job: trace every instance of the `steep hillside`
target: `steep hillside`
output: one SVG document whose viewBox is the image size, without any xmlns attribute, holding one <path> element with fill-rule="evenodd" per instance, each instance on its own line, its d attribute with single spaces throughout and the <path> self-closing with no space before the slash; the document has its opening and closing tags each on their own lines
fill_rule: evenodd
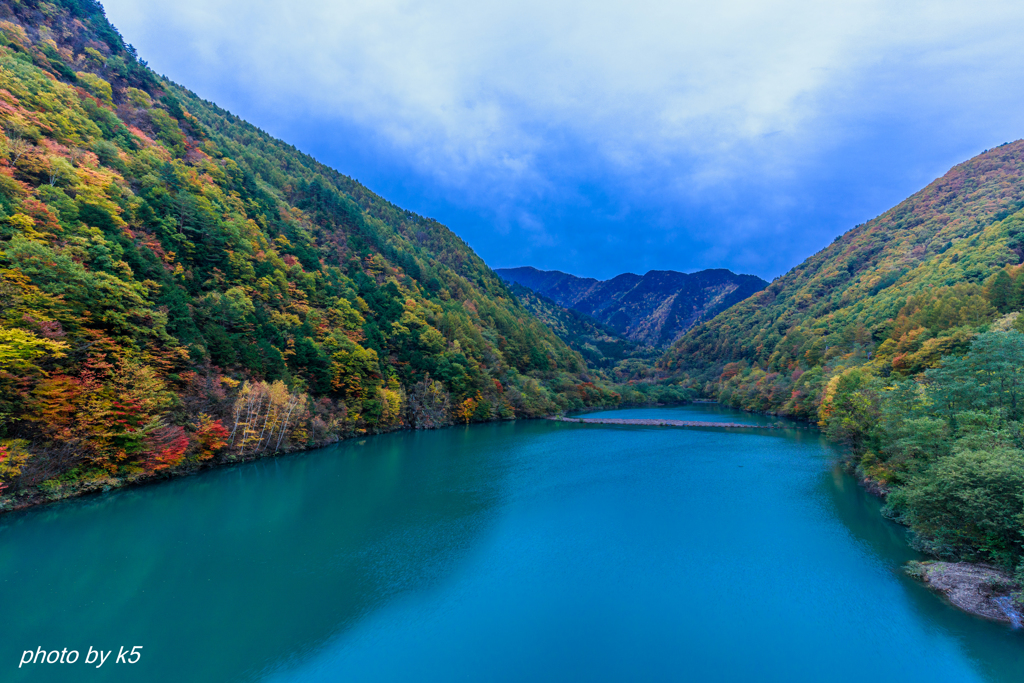
<svg viewBox="0 0 1024 683">
<path fill-rule="evenodd" d="M 850 367 L 869 364 L 883 374 L 912 375 L 940 364 L 943 356 L 966 351 L 973 336 L 1023 305 L 1018 265 L 1024 252 L 1024 140 L 994 148 L 958 166 L 893 209 L 837 238 L 834 243 L 770 284 L 764 291 L 692 330 L 676 343 L 663 360 L 665 369 L 684 372 L 707 382 L 706 391 L 734 405 L 815 419 L 826 381 Z M 1010 318 L 998 323 L 1005 328 Z"/>
<path fill-rule="evenodd" d="M 0 321 L 0 490 L 0 510 L 41 492 L 52 498 L 226 459 L 247 458 L 377 431 L 539 414 L 616 401 L 618 396 L 583 379 L 584 361 L 516 301 L 503 282 L 446 227 L 392 205 L 364 187 L 154 73 L 126 46 L 94 0 L 0 1 Z"/>
<path fill-rule="evenodd" d="M 1024 342 L 1024 140 L 988 151 L 958 166 L 892 210 L 852 230 L 756 295 L 689 333 L 664 357 L 663 368 L 686 374 L 725 404 L 818 420 L 831 439 L 845 445 L 855 472 L 887 499 L 886 514 L 912 528 L 911 541 L 919 549 L 941 559 L 993 563 L 1024 578 Z"/>
<path fill-rule="evenodd" d="M 623 360 L 634 358 L 647 360 L 651 364 L 660 357 L 661 351 L 629 340 L 594 318 L 561 305 L 525 286 L 512 282 L 510 286 L 511 291 L 530 312 L 549 327 L 574 350 L 579 352 L 591 367 L 610 369 Z"/>
<path fill-rule="evenodd" d="M 755 276 L 734 274 L 724 269 L 706 270 L 690 274 L 668 271 L 650 271 L 643 276 L 627 273 L 606 281 L 578 277 L 558 271 L 542 271 L 529 267 L 496 270 L 504 280 L 523 285 L 563 306 L 593 317 L 628 339 L 647 346 L 663 346 L 669 344 L 690 327 L 711 317 L 762 289 L 768 284 Z"/>
</svg>

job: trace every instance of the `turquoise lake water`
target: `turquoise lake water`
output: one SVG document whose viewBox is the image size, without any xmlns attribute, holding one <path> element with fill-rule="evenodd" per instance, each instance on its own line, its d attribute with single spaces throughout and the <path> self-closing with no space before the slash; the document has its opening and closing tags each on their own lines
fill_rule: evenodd
<svg viewBox="0 0 1024 683">
<path fill-rule="evenodd" d="M 878 515 L 879 504 L 836 467 L 836 454 L 816 432 L 805 429 L 729 431 L 523 421 L 383 436 L 0 517 L 0 681 L 872 681 L 1024 681 L 1024 634 L 959 612 L 901 573 L 900 565 L 914 557 L 902 529 Z M 772 423 L 776 421 L 711 406 L 609 411 L 601 415 Z M 78 663 L 17 666 L 24 649 L 79 649 Z M 138 664 L 115 664 L 119 646 L 143 646 Z M 114 653 L 100 669 L 82 663 L 89 646 Z"/>
</svg>

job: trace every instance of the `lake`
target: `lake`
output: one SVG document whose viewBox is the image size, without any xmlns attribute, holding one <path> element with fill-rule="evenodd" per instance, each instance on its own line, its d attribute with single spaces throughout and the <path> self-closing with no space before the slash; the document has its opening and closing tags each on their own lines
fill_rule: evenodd
<svg viewBox="0 0 1024 683">
<path fill-rule="evenodd" d="M 961 613 L 901 573 L 901 564 L 918 557 L 907 545 L 903 529 L 879 516 L 880 505 L 837 467 L 837 452 L 808 428 L 736 430 L 587 425 L 533 420 L 377 436 L 305 453 L 210 471 L 196 476 L 0 516 L 0 681 L 848 681 L 1024 681 L 1024 633 Z M 704 406 L 606 411 L 604 416 L 771 423 L 775 420 Z M 23 650 L 80 650 L 76 664 L 29 664 L 17 669 Z M 119 647 L 143 646 L 138 663 L 115 663 Z M 113 653 L 101 668 L 82 663 L 90 647 Z"/>
</svg>

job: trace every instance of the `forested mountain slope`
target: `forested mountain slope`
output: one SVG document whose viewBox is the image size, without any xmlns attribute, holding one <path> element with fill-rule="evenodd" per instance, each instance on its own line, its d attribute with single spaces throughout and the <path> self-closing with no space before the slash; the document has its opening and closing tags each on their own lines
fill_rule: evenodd
<svg viewBox="0 0 1024 683">
<path fill-rule="evenodd" d="M 767 283 L 756 276 L 738 275 L 723 269 L 706 270 L 688 274 L 674 271 L 650 271 L 642 276 L 626 273 L 606 281 L 579 277 L 558 271 L 542 271 L 529 267 L 496 270 L 504 280 L 523 285 L 563 306 L 593 317 L 628 339 L 647 346 L 664 346 L 670 344 L 686 330 L 701 321 L 706 320 L 765 287 Z"/>
<path fill-rule="evenodd" d="M 661 350 L 639 344 L 628 339 L 595 318 L 563 306 L 525 286 L 512 282 L 509 289 L 533 315 L 543 322 L 574 350 L 578 351 L 591 367 L 609 370 L 624 360 L 632 358 L 643 359 L 651 366 L 661 355 Z"/>
<path fill-rule="evenodd" d="M 616 401 L 617 395 L 582 378 L 585 362 L 517 302 L 505 285 L 457 236 L 443 226 L 393 205 L 355 182 L 150 71 L 106 19 L 94 0 L 0 1 L 0 304 L 0 490 L 0 510 L 40 490 L 53 497 L 197 466 L 208 460 L 241 458 L 317 444 L 368 432 L 537 414 Z"/>
<path fill-rule="evenodd" d="M 1024 140 L 994 148 L 958 166 L 893 209 L 837 238 L 835 242 L 776 280 L 763 291 L 686 333 L 662 360 L 667 369 L 686 372 L 707 382 L 707 391 L 735 405 L 816 419 L 818 403 L 826 381 L 844 368 L 870 362 L 882 372 L 912 375 L 939 364 L 942 356 L 966 349 L 975 333 L 1024 305 L 1017 267 L 1024 251 Z"/>
<path fill-rule="evenodd" d="M 1024 140 L 994 148 L 958 166 L 898 206 L 853 229 L 754 296 L 685 335 L 662 359 L 664 369 L 683 373 L 729 405 L 818 420 L 830 438 L 846 445 L 856 471 L 881 492 L 888 492 L 886 514 L 909 525 L 917 548 L 944 559 L 989 562 L 1015 572 L 1024 586 L 1024 315 Z"/>
</svg>

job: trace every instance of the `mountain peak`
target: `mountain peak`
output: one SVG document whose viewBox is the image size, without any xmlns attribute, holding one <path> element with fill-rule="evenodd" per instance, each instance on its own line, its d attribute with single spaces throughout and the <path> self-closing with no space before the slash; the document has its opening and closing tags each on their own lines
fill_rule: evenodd
<svg viewBox="0 0 1024 683">
<path fill-rule="evenodd" d="M 607 280 L 581 277 L 555 270 L 546 271 L 527 266 L 494 271 L 503 279 L 527 287 L 562 306 L 593 317 L 628 339 L 649 346 L 661 346 L 670 344 L 693 325 L 710 318 L 736 303 L 765 288 L 769 284 L 756 276 L 735 274 L 725 269 L 712 269 L 689 273 L 667 270 L 651 270 L 641 276 L 633 273 L 623 273 Z"/>
</svg>

